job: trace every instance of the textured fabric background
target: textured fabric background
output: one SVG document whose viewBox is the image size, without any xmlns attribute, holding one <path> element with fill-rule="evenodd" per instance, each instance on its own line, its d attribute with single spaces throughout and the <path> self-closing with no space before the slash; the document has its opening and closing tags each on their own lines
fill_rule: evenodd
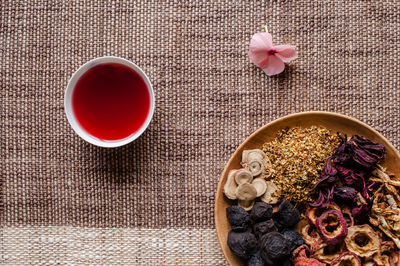
<svg viewBox="0 0 400 266">
<path fill-rule="evenodd" d="M 400 112 L 400 66 L 400 3 L 396 1 L 332 1 L 328 0 L 288 1 L 48 1 L 29 0 L 22 2 L 2 0 L 0 6 L 0 170 L 0 264 L 130 264 L 153 265 L 225 265 L 214 230 L 213 213 L 214 195 L 220 174 L 230 155 L 245 138 L 259 127 L 283 115 L 306 110 L 328 110 L 353 116 L 373 126 L 399 148 Z M 105 55 L 120 56 L 133 61 L 144 69 L 153 83 L 156 97 L 155 115 L 149 128 L 140 139 L 123 148 L 103 149 L 87 144 L 75 134 L 67 122 L 63 107 L 63 94 L 69 78 L 80 65 L 93 58 Z M 267 23 L 276 44 L 290 43 L 298 46 L 299 57 L 280 76 L 268 77 L 248 60 L 247 51 L 251 35 L 262 30 Z"/>
</svg>

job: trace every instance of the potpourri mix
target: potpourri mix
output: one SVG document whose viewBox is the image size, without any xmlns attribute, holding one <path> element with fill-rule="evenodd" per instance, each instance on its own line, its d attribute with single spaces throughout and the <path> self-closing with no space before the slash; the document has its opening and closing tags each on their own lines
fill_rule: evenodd
<svg viewBox="0 0 400 266">
<path fill-rule="evenodd" d="M 230 171 L 224 187 L 225 196 L 238 203 L 226 208 L 226 214 L 232 229 L 228 235 L 228 246 L 233 253 L 246 261 L 247 265 L 293 265 L 297 266 L 320 265 L 397 265 L 399 261 L 400 237 L 400 178 L 393 175 L 382 166 L 386 153 L 384 145 L 373 142 L 360 135 L 350 136 L 339 133 L 335 135 L 325 128 L 313 126 L 309 128 L 294 127 L 283 131 L 273 140 L 264 144 L 260 149 L 246 150 L 242 153 L 242 168 Z"/>
</svg>

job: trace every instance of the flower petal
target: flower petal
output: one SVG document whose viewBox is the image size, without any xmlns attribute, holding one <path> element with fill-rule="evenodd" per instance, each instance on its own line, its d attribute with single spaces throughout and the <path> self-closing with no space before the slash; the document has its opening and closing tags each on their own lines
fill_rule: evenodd
<svg viewBox="0 0 400 266">
<path fill-rule="evenodd" d="M 268 56 L 269 58 L 268 52 L 264 51 L 257 52 L 253 52 L 249 51 L 249 56 L 251 61 L 257 66 L 261 68 L 265 67 L 266 62 L 268 62 Z"/>
<path fill-rule="evenodd" d="M 274 55 L 272 55 L 268 57 L 268 61 L 266 62 L 264 67 L 262 68 L 264 72 L 268 75 L 273 75 L 281 73 L 284 70 L 285 66 L 282 60 L 276 56 Z"/>
<path fill-rule="evenodd" d="M 268 52 L 273 46 L 272 42 L 272 38 L 271 34 L 267 33 L 258 33 L 254 34 L 250 42 L 249 55 L 250 59 L 253 63 L 259 67 L 263 68 L 268 60 L 269 55 Z"/>
<path fill-rule="evenodd" d="M 262 32 L 260 33 L 258 33 L 254 34 L 250 42 L 250 51 L 256 52 L 261 50 L 265 51 L 270 50 L 273 46 L 271 33 Z"/>
<path fill-rule="evenodd" d="M 278 52 L 275 55 L 279 57 L 283 62 L 289 62 L 297 58 L 297 56 L 296 47 L 291 45 L 277 45 L 272 48 Z"/>
</svg>

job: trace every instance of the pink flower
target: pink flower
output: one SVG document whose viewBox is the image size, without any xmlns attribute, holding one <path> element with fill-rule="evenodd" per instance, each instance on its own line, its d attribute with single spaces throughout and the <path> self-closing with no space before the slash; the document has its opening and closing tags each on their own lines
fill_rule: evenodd
<svg viewBox="0 0 400 266">
<path fill-rule="evenodd" d="M 296 47 L 291 45 L 278 45 L 274 46 L 272 42 L 272 38 L 271 34 L 266 32 L 254 34 L 250 42 L 249 55 L 252 62 L 259 67 L 268 75 L 273 75 L 281 73 L 285 67 L 284 63 L 287 63 L 297 58 Z"/>
</svg>

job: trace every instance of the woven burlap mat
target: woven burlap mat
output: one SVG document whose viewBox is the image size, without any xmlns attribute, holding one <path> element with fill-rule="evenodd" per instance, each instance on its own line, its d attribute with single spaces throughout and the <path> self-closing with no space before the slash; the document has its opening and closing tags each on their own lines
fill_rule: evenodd
<svg viewBox="0 0 400 266">
<path fill-rule="evenodd" d="M 220 173 L 231 154 L 245 138 L 259 127 L 283 115 L 306 110 L 328 110 L 349 115 L 372 125 L 399 148 L 400 112 L 399 101 L 400 5 L 398 1 L 227 1 L 30 1 L 1 1 L 0 6 L 0 140 L 1 192 L 0 204 L 1 230 L 0 253 L 1 265 L 32 264 L 37 265 L 74 264 L 209 265 L 225 264 L 214 230 L 213 213 L 214 195 Z M 63 101 L 64 91 L 70 76 L 84 62 L 103 55 L 112 55 L 127 58 L 143 68 L 153 83 L 157 102 L 153 121 L 142 137 L 125 148 L 103 149 L 85 143 L 71 129 L 64 114 Z M 247 53 L 251 35 L 262 30 L 267 23 L 277 44 L 288 43 L 298 46 L 299 58 L 288 66 L 283 74 L 269 78 L 249 61 Z"/>
</svg>

